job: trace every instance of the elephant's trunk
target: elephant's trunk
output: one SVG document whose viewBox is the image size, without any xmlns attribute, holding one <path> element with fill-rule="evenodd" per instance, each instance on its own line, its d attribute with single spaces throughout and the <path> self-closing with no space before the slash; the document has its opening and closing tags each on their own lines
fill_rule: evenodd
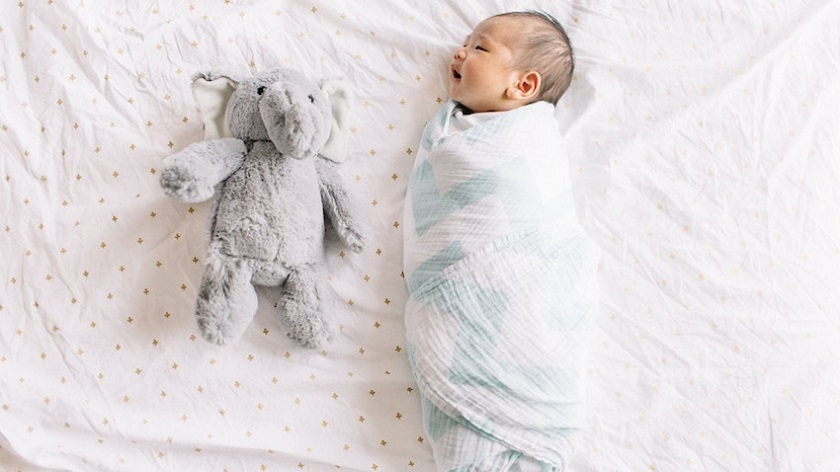
<svg viewBox="0 0 840 472">
<path fill-rule="evenodd" d="M 283 84 L 271 84 L 264 92 L 259 103 L 259 110 L 270 139 L 282 154 L 298 159 L 304 159 L 315 155 L 325 144 L 329 134 L 328 126 L 320 112 L 307 97 L 294 97 Z"/>
</svg>

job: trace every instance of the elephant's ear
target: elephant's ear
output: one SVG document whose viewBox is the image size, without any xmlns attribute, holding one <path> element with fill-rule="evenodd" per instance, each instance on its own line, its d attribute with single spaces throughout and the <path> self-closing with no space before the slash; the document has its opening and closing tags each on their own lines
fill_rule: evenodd
<svg viewBox="0 0 840 472">
<path fill-rule="evenodd" d="M 349 138 L 350 126 L 350 114 L 353 98 L 352 90 L 346 82 L 340 81 L 324 81 L 321 86 L 322 92 L 326 95 L 330 102 L 332 111 L 332 120 L 330 134 L 326 143 L 319 153 L 323 157 L 331 161 L 338 163 L 342 162 L 346 157 Z"/>
<path fill-rule="evenodd" d="M 233 137 L 227 120 L 227 109 L 229 100 L 236 88 L 238 82 L 226 76 L 198 75 L 194 78 L 192 89 L 204 125 L 205 139 Z"/>
</svg>

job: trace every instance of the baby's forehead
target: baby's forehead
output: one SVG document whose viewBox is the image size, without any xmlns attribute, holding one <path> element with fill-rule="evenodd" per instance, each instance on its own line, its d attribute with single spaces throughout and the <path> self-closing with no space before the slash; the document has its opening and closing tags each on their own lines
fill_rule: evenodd
<svg viewBox="0 0 840 472">
<path fill-rule="evenodd" d="M 517 25 L 515 24 L 518 19 L 513 17 L 496 16 L 488 18 L 482 21 L 473 29 L 473 33 L 486 32 L 490 31 L 493 32 L 505 31 L 516 27 Z"/>
<path fill-rule="evenodd" d="M 499 41 L 503 41 L 514 35 L 514 34 L 520 26 L 518 23 L 519 18 L 507 17 L 491 17 L 478 24 L 473 30 L 468 37 L 477 39 L 482 37 Z"/>
<path fill-rule="evenodd" d="M 529 19 L 523 17 L 509 16 L 497 16 L 488 18 L 477 25 L 467 38 L 494 42 L 512 49 L 517 49 L 522 47 L 522 43 L 521 38 L 527 35 L 526 33 L 531 26 Z"/>
<path fill-rule="evenodd" d="M 512 32 L 520 31 L 519 30 L 531 28 L 541 23 L 541 19 L 535 16 L 523 14 L 504 14 L 493 17 L 489 17 L 479 24 L 484 24 Z"/>
</svg>

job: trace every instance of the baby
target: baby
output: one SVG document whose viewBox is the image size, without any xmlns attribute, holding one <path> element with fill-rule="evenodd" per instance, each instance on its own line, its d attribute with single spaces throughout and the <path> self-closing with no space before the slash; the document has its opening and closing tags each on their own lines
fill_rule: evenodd
<svg viewBox="0 0 840 472">
<path fill-rule="evenodd" d="M 567 33 L 551 16 L 534 12 L 517 12 L 494 16 L 481 22 L 455 53 L 450 65 L 449 99 L 425 127 L 408 186 L 404 223 L 404 270 L 410 295 L 406 305 L 406 324 L 410 363 L 421 394 L 424 423 L 439 470 L 501 471 L 564 471 L 573 453 L 576 433 L 584 427 L 583 411 L 587 328 L 597 305 L 596 265 L 599 253 L 578 224 L 554 106 L 570 84 L 575 65 Z"/>
</svg>

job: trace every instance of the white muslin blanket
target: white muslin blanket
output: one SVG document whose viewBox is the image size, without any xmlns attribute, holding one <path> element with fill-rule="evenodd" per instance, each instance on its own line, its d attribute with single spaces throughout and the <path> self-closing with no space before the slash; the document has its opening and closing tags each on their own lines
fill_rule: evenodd
<svg viewBox="0 0 840 472">
<path fill-rule="evenodd" d="M 486 118 L 469 127 L 456 126 L 457 105 L 451 101 L 443 104 L 425 128 L 408 187 L 405 213 L 404 270 L 410 294 L 406 311 L 407 338 L 413 371 L 423 398 L 424 420 L 439 470 L 564 470 L 574 450 L 575 437 L 584 424 L 586 346 L 590 322 L 597 307 L 596 271 L 598 250 L 577 224 L 565 157 L 561 155 L 559 128 L 552 105 L 540 102 Z"/>
</svg>

